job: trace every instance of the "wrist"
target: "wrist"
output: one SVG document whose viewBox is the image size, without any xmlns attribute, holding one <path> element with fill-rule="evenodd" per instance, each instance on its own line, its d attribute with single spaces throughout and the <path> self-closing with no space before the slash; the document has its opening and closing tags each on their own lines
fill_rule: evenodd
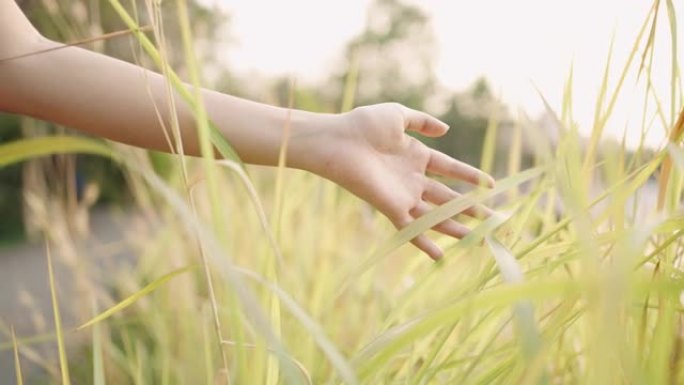
<svg viewBox="0 0 684 385">
<path fill-rule="evenodd" d="M 330 163 L 334 160 L 337 147 L 336 143 L 340 133 L 345 128 L 345 114 L 329 114 L 292 110 L 290 117 L 290 131 L 288 141 L 287 162 L 288 166 L 308 171 L 325 177 L 325 170 L 329 168 Z"/>
</svg>

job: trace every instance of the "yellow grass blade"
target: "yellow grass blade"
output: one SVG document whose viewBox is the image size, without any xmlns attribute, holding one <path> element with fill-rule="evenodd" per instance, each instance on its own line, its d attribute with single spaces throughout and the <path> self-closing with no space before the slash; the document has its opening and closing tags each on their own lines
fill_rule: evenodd
<svg viewBox="0 0 684 385">
<path fill-rule="evenodd" d="M 437 328 L 450 324 L 462 318 L 466 312 L 475 308 L 508 306 L 521 300 L 537 300 L 553 298 L 578 292 L 581 287 L 579 282 L 564 280 L 546 281 L 538 280 L 534 282 L 527 282 L 515 285 L 499 286 L 474 294 L 433 310 L 423 315 L 395 327 L 377 337 L 354 357 L 353 361 L 359 368 L 359 377 L 363 380 L 370 374 L 375 367 L 386 364 L 397 352 L 426 334 L 431 333 Z"/>
<path fill-rule="evenodd" d="M 57 295 L 51 254 L 49 245 L 46 240 L 46 251 L 48 268 L 49 282 L 52 304 L 58 348 L 61 376 L 62 385 L 70 385 L 70 379 L 68 363 L 65 348 L 59 306 Z"/>
<path fill-rule="evenodd" d="M 145 51 L 159 68 L 163 68 L 163 62 L 160 53 L 154 45 L 146 35 L 140 31 L 140 27 L 137 23 L 128 13 L 118 0 L 109 0 L 109 2 L 123 22 L 132 30 L 134 35 L 142 47 Z M 232 146 L 223 136 L 213 123 L 209 121 L 209 132 L 212 143 L 225 159 L 233 160 L 242 166 L 243 164 L 239 156 Z M 200 107 L 197 101 L 192 94 L 174 71 L 168 69 L 169 80 L 173 86 L 174 89 L 190 107 L 196 117 L 201 115 Z"/>
<path fill-rule="evenodd" d="M 513 305 L 513 311 L 518 333 L 520 337 L 523 357 L 531 366 L 539 356 L 541 348 L 541 337 L 535 320 L 533 304 L 529 301 L 522 300 Z M 513 285 L 524 282 L 524 277 L 520 264 L 509 250 L 495 238 L 491 236 L 486 236 L 486 241 L 499 269 L 504 281 Z M 548 383 L 547 374 L 543 371 L 539 376 L 539 383 Z"/>
<path fill-rule="evenodd" d="M 586 152 L 586 156 L 584 166 L 585 173 L 588 173 L 593 164 L 598 145 L 603 133 L 603 126 L 602 122 L 603 114 L 603 108 L 608 88 L 608 83 L 613 52 L 614 42 L 614 35 L 611 39 L 608 55 L 605 65 L 600 90 L 595 105 L 594 117 L 590 139 Z"/>
<path fill-rule="evenodd" d="M 480 167 L 484 172 L 489 173 L 493 170 L 496 152 L 496 143 L 499 120 L 498 103 L 493 103 L 492 111 L 490 114 L 484 140 L 483 145 Z"/>
<path fill-rule="evenodd" d="M 522 114 L 519 110 L 518 118 L 513 128 L 513 132 L 508 145 L 509 149 L 508 166 L 508 176 L 516 175 L 520 170 L 522 159 L 522 126 L 523 122 L 521 120 Z M 517 189 L 514 188 L 508 192 L 512 202 L 517 194 Z"/>
<path fill-rule="evenodd" d="M 603 103 L 606 95 L 605 90 L 607 86 L 608 68 L 608 63 L 606 66 L 606 71 L 604 75 L 603 83 L 596 106 L 594 126 L 592 128 L 592 132 L 588 149 L 587 148 L 583 169 L 586 174 L 593 165 L 599 140 L 602 136 L 603 130 L 608 120 L 612 113 L 614 107 L 630 68 L 638 50 L 639 45 L 647 28 L 650 17 L 650 12 L 641 27 L 627 60 L 624 65 L 615 88 L 608 102 L 607 109 L 603 110 Z M 612 51 L 612 42 L 611 44 L 611 53 Z M 611 61 L 609 56 L 608 62 Z"/>
<path fill-rule="evenodd" d="M 351 63 L 349 64 L 348 73 L 344 85 L 344 89 L 342 99 L 342 104 L 340 110 L 342 112 L 346 112 L 351 110 L 354 106 L 355 99 L 355 95 L 357 87 L 359 68 L 359 60 L 357 51 L 353 51 L 351 55 Z"/>
<path fill-rule="evenodd" d="M 0 59 L 0 63 L 11 61 L 28 57 L 48 53 L 70 47 L 83 45 L 103 40 L 106 40 L 131 34 L 135 30 L 128 29 L 126 30 L 116 31 L 102 35 L 80 40 L 55 47 L 10 57 Z M 151 26 L 144 26 L 135 31 L 143 32 L 151 30 Z"/>
<path fill-rule="evenodd" d="M 670 108 L 670 124 L 674 124 L 674 119 L 677 107 L 677 91 L 679 71 L 678 73 L 679 66 L 678 61 L 678 44 L 677 21 L 674 5 L 671 0 L 666 0 L 666 5 L 668 13 L 668 17 L 670 26 L 671 56 L 671 72 L 670 87 L 671 91 L 670 100 L 671 103 Z"/>
<path fill-rule="evenodd" d="M 99 324 L 95 324 L 92 329 L 92 338 L 93 370 L 93 385 L 106 385 L 105 375 L 104 371 L 103 352 L 102 338 L 101 334 L 102 332 Z M 93 303 L 93 310 L 96 314 L 96 306 L 94 301 Z"/>
<path fill-rule="evenodd" d="M 18 348 L 15 331 L 13 326 L 11 326 L 11 333 L 13 349 L 14 357 L 15 370 L 16 382 L 17 385 L 23 385 L 23 379 L 20 361 L 19 356 Z"/>
<path fill-rule="evenodd" d="M 179 275 L 195 269 L 199 266 L 196 265 L 192 265 L 174 270 L 156 279 L 137 292 L 131 295 L 90 320 L 79 326 L 76 330 L 81 330 L 96 323 L 100 322 L 131 305 L 144 296 L 154 291 L 173 278 Z"/>
<path fill-rule="evenodd" d="M 655 0 L 647 18 L 650 18 L 651 13 L 654 13 L 653 19 L 650 30 L 648 39 L 642 54 L 641 62 L 639 68 L 637 79 L 639 79 L 641 74 L 644 69 L 648 54 L 651 53 L 651 58 L 653 52 L 658 15 L 660 0 Z"/>
<path fill-rule="evenodd" d="M 544 166 L 526 170 L 503 180 L 497 182 L 497 184 L 492 190 L 477 190 L 450 201 L 436 208 L 415 220 L 409 225 L 405 227 L 396 233 L 389 239 L 381 244 L 360 266 L 351 273 L 343 285 L 340 290 L 343 290 L 349 284 L 349 280 L 359 276 L 386 255 L 438 224 L 448 219 L 470 207 L 480 203 L 492 197 L 512 189 L 525 182 L 540 177 L 548 169 Z"/>
<path fill-rule="evenodd" d="M 657 206 L 659 210 L 663 210 L 664 206 L 672 169 L 672 161 L 671 156 L 667 156 L 663 161 L 658 183 L 658 199 Z M 669 135 L 670 139 L 670 143 L 677 144 L 681 141 L 684 130 L 684 108 L 683 108 L 676 123 L 672 128 Z"/>
<path fill-rule="evenodd" d="M 0 168 L 15 163 L 38 157 L 57 154 L 74 153 L 80 153 L 98 155 L 110 157 L 114 156 L 112 149 L 104 142 L 83 137 L 69 136 L 52 136 L 27 139 L 23 139 L 0 145 Z"/>
</svg>

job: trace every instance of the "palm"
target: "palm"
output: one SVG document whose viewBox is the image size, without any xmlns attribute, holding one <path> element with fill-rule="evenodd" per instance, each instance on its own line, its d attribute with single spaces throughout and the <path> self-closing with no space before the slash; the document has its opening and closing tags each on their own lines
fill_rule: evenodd
<svg viewBox="0 0 684 385">
<path fill-rule="evenodd" d="M 430 210 L 431 204 L 440 205 L 460 195 L 441 183 L 426 176 L 428 172 L 477 184 L 483 182 L 493 184 L 491 177 L 474 168 L 427 147 L 416 139 L 405 134 L 405 130 L 416 131 L 427 136 L 441 136 L 447 131 L 447 126 L 426 114 L 406 108 L 397 104 L 390 103 L 358 108 L 348 114 L 349 123 L 338 139 L 333 162 L 330 163 L 328 177 L 370 203 L 390 219 L 397 228 L 402 228 L 418 217 Z M 448 220 L 436 226 L 435 230 L 459 238 L 468 233 L 468 228 L 452 220 Z M 442 251 L 423 234 L 411 241 L 435 260 L 441 257 Z M 470 210 L 469 214 L 475 214 L 474 210 Z"/>
</svg>

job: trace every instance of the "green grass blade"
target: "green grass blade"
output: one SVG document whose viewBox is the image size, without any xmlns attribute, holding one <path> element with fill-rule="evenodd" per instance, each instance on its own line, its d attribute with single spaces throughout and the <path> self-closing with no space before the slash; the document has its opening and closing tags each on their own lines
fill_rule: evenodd
<svg viewBox="0 0 684 385">
<path fill-rule="evenodd" d="M 521 120 L 522 113 L 519 112 L 518 118 L 514 124 L 512 135 L 508 144 L 509 155 L 507 164 L 508 166 L 508 176 L 514 175 L 520 172 L 522 157 L 522 126 L 523 122 Z M 512 189 L 508 192 L 513 201 L 517 193 L 516 189 Z"/>
<path fill-rule="evenodd" d="M 68 362 L 64 342 L 61 319 L 54 275 L 52 260 L 49 245 L 46 240 L 46 252 L 48 268 L 49 282 L 55 327 L 57 339 L 59 360 L 60 365 L 61 379 L 63 385 L 70 385 L 70 378 Z"/>
<path fill-rule="evenodd" d="M 585 172 L 588 173 L 594 162 L 595 153 L 596 151 L 603 132 L 602 118 L 603 114 L 603 108 L 608 88 L 608 82 L 613 52 L 614 42 L 614 35 L 611 39 L 608 55 L 604 70 L 600 90 L 595 105 L 594 117 L 592 129 L 585 160 L 584 167 Z"/>
<path fill-rule="evenodd" d="M 569 127 L 574 124 L 573 110 L 573 97 L 574 75 L 574 62 L 571 65 L 569 74 L 564 87 L 562 104 L 561 121 L 565 123 Z"/>
<path fill-rule="evenodd" d="M 39 157 L 58 154 L 77 153 L 99 155 L 110 157 L 115 156 L 112 150 L 105 142 L 84 137 L 70 136 L 50 136 L 28 139 L 23 139 L 0 145 L 0 168 L 16 163 Z"/>
<path fill-rule="evenodd" d="M 359 62 L 358 51 L 353 51 L 351 54 L 350 62 L 347 75 L 344 84 L 344 89 L 342 99 L 342 104 L 340 108 L 341 113 L 349 111 L 354 107 L 355 95 L 357 87 L 359 70 Z"/>
<path fill-rule="evenodd" d="M 81 330 L 104 320 L 131 305 L 144 296 L 154 291 L 176 276 L 188 272 L 197 268 L 199 266 L 191 265 L 174 270 L 156 279 L 140 290 L 121 301 L 78 327 L 76 330 Z"/>
<path fill-rule="evenodd" d="M 679 65 L 678 62 L 678 43 L 677 22 L 675 9 L 672 0 L 667 0 L 666 3 L 670 28 L 671 54 L 671 69 L 670 92 L 671 90 L 670 100 L 671 104 L 670 109 L 670 125 L 674 124 L 675 118 L 677 111 L 677 100 L 678 72 Z"/>
<path fill-rule="evenodd" d="M 492 111 L 490 114 L 483 143 L 482 154 L 480 164 L 480 168 L 487 173 L 492 173 L 493 170 L 496 152 L 497 134 L 499 123 L 499 112 L 497 103 L 493 103 Z"/>
<path fill-rule="evenodd" d="M 94 324 L 92 331 L 92 343 L 93 365 L 93 385 L 106 385 L 105 375 L 104 370 L 103 349 L 102 338 L 101 334 L 102 332 L 99 324 Z M 93 303 L 93 307 L 94 313 L 98 313 L 94 310 L 96 309 L 95 303 Z"/>
<path fill-rule="evenodd" d="M 246 269 L 236 268 L 243 275 L 265 286 L 279 297 L 280 301 L 301 324 L 305 327 L 338 372 L 339 375 L 345 384 L 358 384 L 357 377 L 355 372 L 346 359 L 336 347 L 328 338 L 325 332 L 306 312 L 287 292 L 255 273 Z"/>
<path fill-rule="evenodd" d="M 429 229 L 463 211 L 468 208 L 509 190 L 523 183 L 539 177 L 547 171 L 546 166 L 529 169 L 499 181 L 493 189 L 487 190 L 475 190 L 460 197 L 450 201 L 438 207 L 415 220 L 409 225 L 400 230 L 389 239 L 383 243 L 356 269 L 350 274 L 350 278 L 357 277 L 392 251 L 398 248 Z M 344 286 L 349 283 L 348 279 Z"/>
<path fill-rule="evenodd" d="M 615 88 L 608 102 L 607 107 L 603 110 L 604 99 L 606 94 L 604 89 L 608 85 L 605 83 L 601 88 L 600 94 L 597 100 L 595 120 L 588 149 L 586 153 L 583 169 L 585 173 L 591 168 L 594 162 L 595 153 L 604 128 L 608 120 L 611 115 L 616 102 L 633 61 L 638 51 L 639 45 L 647 28 L 650 17 L 650 12 L 642 25 L 633 45 L 627 60 L 624 65 Z M 606 73 L 604 73 L 604 82 L 607 81 L 608 72 L 608 63 L 606 66 Z M 611 43 L 611 54 L 612 52 L 612 41 Z M 610 55 L 608 61 L 610 63 Z"/>
<path fill-rule="evenodd" d="M 377 367 L 384 364 L 403 348 L 444 325 L 448 325 L 463 317 L 469 311 L 491 307 L 510 306 L 522 300 L 545 299 L 568 295 L 577 292 L 581 286 L 580 282 L 568 281 L 539 281 L 514 285 L 500 286 L 468 296 L 451 304 L 447 304 L 420 317 L 393 328 L 379 336 L 356 355 L 352 362 L 359 366 L 359 376 L 363 380 Z"/>
<path fill-rule="evenodd" d="M 157 49 L 147 36 L 140 30 L 140 26 L 128 13 L 118 0 L 109 0 L 110 4 L 121 19 L 133 32 L 134 35 L 142 47 L 158 68 L 164 68 L 163 62 L 161 55 Z M 209 131 L 211 142 L 223 157 L 236 162 L 242 166 L 243 164 L 237 153 L 231 145 L 211 121 L 209 121 Z M 168 80 L 172 85 L 174 89 L 189 106 L 196 118 L 201 117 L 201 108 L 187 87 L 173 70 L 168 69 Z"/>
<path fill-rule="evenodd" d="M 535 320 L 533 304 L 529 301 L 522 301 L 515 304 L 513 312 L 515 318 L 522 343 L 522 350 L 523 356 L 530 365 L 538 358 L 541 348 L 541 336 Z M 521 266 L 517 260 L 509 250 L 495 238 L 488 235 L 485 239 L 493 255 L 497 265 L 505 282 L 512 284 L 519 284 L 523 282 L 524 278 Z M 547 373 L 542 373 L 539 383 L 548 383 Z"/>
<path fill-rule="evenodd" d="M 271 345 L 273 352 L 277 354 L 286 373 L 298 372 L 281 341 L 274 336 L 263 310 L 259 307 L 259 302 L 239 273 L 248 274 L 252 272 L 237 268 L 222 252 L 216 241 L 212 236 L 210 231 L 206 231 L 189 209 L 181 197 L 161 180 L 158 175 L 145 169 L 135 169 L 164 199 L 182 220 L 183 226 L 190 232 L 197 233 L 202 243 L 206 247 L 207 255 L 211 257 L 225 280 L 229 282 L 240 301 L 246 317 L 250 320 L 251 324 L 266 340 Z M 342 379 L 349 384 L 357 384 L 356 377 L 344 357 L 326 337 L 320 326 L 307 316 L 305 311 L 293 300 L 277 287 L 273 287 L 283 304 L 303 325 L 318 344 Z M 304 383 L 307 381 L 303 378 L 297 383 Z"/>
<path fill-rule="evenodd" d="M 652 57 L 654 47 L 655 35 L 658 17 L 660 0 L 655 0 L 652 7 L 649 12 L 647 19 L 650 19 L 652 12 L 654 14 L 648 38 L 642 54 L 641 62 L 639 68 L 637 78 L 638 80 L 640 77 L 642 72 L 645 68 L 646 61 L 650 52 Z"/>
<path fill-rule="evenodd" d="M 15 369 L 16 383 L 18 385 L 23 385 L 23 378 L 17 343 L 15 331 L 13 326 L 11 326 L 11 332 L 14 360 Z"/>
</svg>

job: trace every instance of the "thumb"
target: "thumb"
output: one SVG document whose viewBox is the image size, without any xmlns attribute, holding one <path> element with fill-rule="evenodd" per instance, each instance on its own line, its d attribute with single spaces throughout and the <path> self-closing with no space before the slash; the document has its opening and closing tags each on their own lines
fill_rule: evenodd
<svg viewBox="0 0 684 385">
<path fill-rule="evenodd" d="M 426 113 L 408 108 L 405 108 L 404 114 L 406 120 L 405 125 L 405 129 L 409 131 L 414 131 L 428 137 L 439 137 L 445 135 L 449 128 L 447 124 Z"/>
</svg>

